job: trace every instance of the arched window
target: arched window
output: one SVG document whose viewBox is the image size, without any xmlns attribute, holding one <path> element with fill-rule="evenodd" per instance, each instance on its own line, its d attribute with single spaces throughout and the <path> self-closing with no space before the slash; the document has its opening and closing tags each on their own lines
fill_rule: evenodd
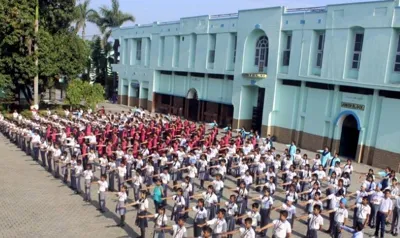
<svg viewBox="0 0 400 238">
<path fill-rule="evenodd" d="M 258 40 L 256 44 L 255 59 L 255 65 L 259 67 L 259 72 L 263 72 L 264 68 L 268 66 L 268 52 L 269 54 L 268 45 L 268 40 L 267 36 L 261 36 Z"/>
</svg>

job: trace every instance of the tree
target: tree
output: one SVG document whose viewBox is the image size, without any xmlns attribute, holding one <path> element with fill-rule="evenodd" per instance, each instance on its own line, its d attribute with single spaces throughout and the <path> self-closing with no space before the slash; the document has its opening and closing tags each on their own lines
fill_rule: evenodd
<svg viewBox="0 0 400 238">
<path fill-rule="evenodd" d="M 83 81 L 79 79 L 76 79 L 69 82 L 66 93 L 66 102 L 73 107 L 78 107 L 84 105 L 93 109 L 95 109 L 95 106 L 100 102 L 104 101 L 104 89 L 101 85 L 96 83 L 92 84 L 86 81 Z"/>
<path fill-rule="evenodd" d="M 75 30 L 76 34 L 81 28 L 82 30 L 82 39 L 85 39 L 85 36 L 86 22 L 89 18 L 91 14 L 95 14 L 96 13 L 95 10 L 91 9 L 89 9 L 90 1 L 92 0 L 84 0 L 84 2 L 77 5 L 75 9 L 75 20 L 76 24 L 75 26 Z"/>
<path fill-rule="evenodd" d="M 102 43 L 103 49 L 109 38 L 110 37 L 112 28 L 119 27 L 126 22 L 130 21 L 135 22 L 135 18 L 132 14 L 121 12 L 120 7 L 119 0 L 111 0 L 111 8 L 107 6 L 101 6 L 99 12 L 94 12 L 89 16 L 89 20 L 97 25 L 103 35 L 103 39 Z"/>
<path fill-rule="evenodd" d="M 107 6 L 101 7 L 99 12 L 94 12 L 89 16 L 89 20 L 97 25 L 103 35 L 101 43 L 102 49 L 104 51 L 107 44 L 108 40 L 111 35 L 112 28 L 119 27 L 126 22 L 130 21 L 135 22 L 135 18 L 132 14 L 121 12 L 120 7 L 119 0 L 111 0 L 111 8 Z M 113 91 L 116 87 L 116 83 L 117 75 L 118 74 L 114 73 L 112 88 Z M 105 85 L 107 85 L 106 81 L 108 73 L 107 72 L 107 68 L 104 68 L 104 75 Z M 106 54 L 103 58 L 109 58 Z M 116 55 L 116 59 L 118 53 L 114 52 Z M 108 65 L 105 62 L 104 65 Z"/>
<path fill-rule="evenodd" d="M 83 99 L 83 95 L 84 91 L 83 85 L 81 80 L 75 79 L 76 80 L 71 80 L 68 84 L 68 86 L 66 92 L 66 103 L 74 107 L 77 107 L 81 105 Z"/>
<path fill-rule="evenodd" d="M 71 26 L 74 16 L 75 0 L 39 0 L 39 9 L 40 17 L 39 22 L 40 28 L 36 37 L 34 32 L 35 10 L 35 1 L 27 0 L 0 0 L 0 87 L 11 94 L 18 95 L 22 92 L 29 103 L 32 99 L 32 93 L 33 79 L 36 73 L 39 72 L 39 93 L 44 92 L 47 88 L 51 87 L 62 77 L 69 79 L 76 78 L 79 74 L 83 73 L 89 53 L 88 47 L 83 39 L 77 36 Z M 35 65 L 35 57 L 38 56 L 38 69 Z M 35 44 L 38 48 L 37 52 L 34 51 Z"/>
<path fill-rule="evenodd" d="M 91 84 L 87 82 L 84 82 L 84 97 L 85 105 L 90 108 L 95 109 L 96 105 L 99 103 L 104 101 L 104 89 L 101 85 L 97 83 Z"/>
</svg>

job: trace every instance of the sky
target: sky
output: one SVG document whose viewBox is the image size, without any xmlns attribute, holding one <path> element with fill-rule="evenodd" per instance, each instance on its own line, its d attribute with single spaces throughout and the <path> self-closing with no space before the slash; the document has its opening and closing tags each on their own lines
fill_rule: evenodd
<svg viewBox="0 0 400 238">
<path fill-rule="evenodd" d="M 136 23 L 127 23 L 122 26 L 128 26 L 136 24 L 145 24 L 152 23 L 156 21 L 162 22 L 167 21 L 173 21 L 178 20 L 183 17 L 203 15 L 213 15 L 231 13 L 236 13 L 240 10 L 247 9 L 271 7 L 278 6 L 285 6 L 291 8 L 298 8 L 324 6 L 330 4 L 362 2 L 369 1 L 367 0 L 120 0 L 120 9 L 125 12 L 130 13 L 136 17 Z M 102 6 L 106 5 L 110 6 L 111 0 L 91 0 L 91 8 L 95 10 Z M 86 34 L 89 39 L 94 35 L 99 34 L 99 30 L 95 25 L 88 23 L 87 25 Z"/>
</svg>

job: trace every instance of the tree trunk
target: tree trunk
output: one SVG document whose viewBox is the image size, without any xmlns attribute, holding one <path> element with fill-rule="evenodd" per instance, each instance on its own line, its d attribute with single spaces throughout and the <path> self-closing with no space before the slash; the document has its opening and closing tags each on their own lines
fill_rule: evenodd
<svg viewBox="0 0 400 238">
<path fill-rule="evenodd" d="M 82 29 L 82 39 L 85 40 L 85 33 L 86 23 L 84 23 Z"/>
<path fill-rule="evenodd" d="M 38 57 L 38 40 L 39 20 L 39 0 L 36 0 L 36 5 L 35 24 L 35 37 L 36 37 L 34 45 L 35 61 L 36 70 L 37 70 L 34 80 L 34 105 L 40 106 L 39 105 L 39 71 L 38 66 L 39 62 Z"/>
</svg>

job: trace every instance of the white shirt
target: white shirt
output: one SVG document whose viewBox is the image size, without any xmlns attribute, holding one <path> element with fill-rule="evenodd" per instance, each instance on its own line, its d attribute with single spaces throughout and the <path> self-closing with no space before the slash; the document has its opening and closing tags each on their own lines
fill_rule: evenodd
<svg viewBox="0 0 400 238">
<path fill-rule="evenodd" d="M 100 161 L 100 165 L 104 167 L 107 166 L 108 160 L 106 158 L 102 157 L 98 160 Z"/>
<path fill-rule="evenodd" d="M 346 164 L 344 167 L 343 172 L 346 173 L 346 172 L 350 174 L 353 170 L 353 166 L 351 165 Z"/>
<path fill-rule="evenodd" d="M 127 194 L 124 192 L 118 192 L 118 201 L 123 202 L 125 202 L 127 199 Z"/>
<path fill-rule="evenodd" d="M 347 219 L 348 217 L 348 210 L 344 208 L 340 208 L 340 207 L 335 209 L 335 215 L 334 220 L 337 222 L 344 223 L 344 219 Z"/>
<path fill-rule="evenodd" d="M 293 215 L 297 214 L 296 213 L 296 207 L 292 205 L 289 208 L 288 205 L 284 203 L 283 205 L 282 203 L 282 210 L 284 210 L 288 211 L 288 215 L 287 219 L 292 219 Z"/>
<path fill-rule="evenodd" d="M 168 174 L 162 173 L 158 176 L 161 178 L 163 184 L 168 184 L 170 180 L 170 175 Z"/>
<path fill-rule="evenodd" d="M 76 165 L 75 168 L 75 175 L 78 176 L 82 173 L 83 169 L 83 166 L 81 165 Z"/>
<path fill-rule="evenodd" d="M 273 204 L 273 198 L 270 196 L 266 197 L 268 196 L 260 195 L 261 207 L 263 209 L 269 209 Z"/>
<path fill-rule="evenodd" d="M 236 203 L 226 202 L 225 204 L 227 208 L 227 214 L 231 216 L 234 216 L 238 211 L 238 207 Z"/>
<path fill-rule="evenodd" d="M 118 168 L 118 173 L 119 177 L 124 177 L 126 175 L 127 171 L 125 166 L 121 167 L 120 165 Z"/>
<path fill-rule="evenodd" d="M 224 185 L 223 181 L 219 180 L 220 181 L 214 180 L 212 183 L 213 186 L 216 192 L 219 192 L 223 187 L 224 189 Z"/>
<path fill-rule="evenodd" d="M 356 203 L 361 203 L 364 196 L 368 196 L 368 192 L 366 191 L 356 191 L 356 196 L 357 194 L 356 199 Z"/>
<path fill-rule="evenodd" d="M 244 175 L 243 177 L 242 175 L 242 178 L 246 185 L 249 185 L 253 183 L 253 177 L 249 175 L 249 176 Z"/>
<path fill-rule="evenodd" d="M 107 190 L 108 186 L 108 182 L 106 181 L 100 181 L 102 180 L 98 181 L 99 187 L 99 192 L 105 192 Z"/>
<path fill-rule="evenodd" d="M 223 233 L 227 231 L 227 224 L 225 219 L 219 220 L 221 219 L 215 218 L 206 222 L 208 226 L 209 225 L 212 228 L 214 233 Z"/>
<path fill-rule="evenodd" d="M 383 192 L 379 191 L 379 192 L 374 191 L 371 196 L 371 200 L 373 204 L 378 205 L 380 204 L 384 197 L 384 196 Z"/>
<path fill-rule="evenodd" d="M 366 219 L 368 215 L 372 214 L 371 213 L 371 207 L 368 205 L 364 206 L 363 204 L 357 204 L 356 207 L 358 208 L 357 213 L 357 217 L 361 219 Z"/>
<path fill-rule="evenodd" d="M 326 176 L 326 175 L 325 171 L 321 171 L 320 170 L 316 171 L 313 173 L 317 175 L 319 180 L 321 180 L 325 178 Z"/>
<path fill-rule="evenodd" d="M 243 227 L 242 227 L 239 229 L 240 233 L 240 237 L 243 238 L 255 238 L 256 236 L 255 237 L 255 232 L 253 228 L 247 229 Z"/>
<path fill-rule="evenodd" d="M 92 162 L 95 160 L 96 156 L 96 154 L 94 153 L 89 152 L 88 155 L 88 159 L 91 163 Z"/>
<path fill-rule="evenodd" d="M 175 205 L 180 206 L 185 206 L 185 200 L 183 196 L 173 195 L 173 199 L 175 203 Z"/>
<path fill-rule="evenodd" d="M 138 203 L 139 203 L 140 206 L 139 207 L 140 211 L 143 211 L 148 210 L 149 206 L 148 201 L 148 199 L 144 199 L 143 201 L 143 199 L 139 199 Z"/>
<path fill-rule="evenodd" d="M 173 230 L 173 236 L 171 237 L 176 238 L 183 238 L 187 236 L 187 231 L 185 227 L 181 227 L 178 225 L 174 225 L 172 226 Z"/>
<path fill-rule="evenodd" d="M 203 192 L 202 194 L 206 205 L 207 207 L 214 203 L 218 203 L 218 199 L 215 193 L 210 194 L 206 192 Z"/>
<path fill-rule="evenodd" d="M 208 212 L 206 208 L 203 207 L 202 209 L 197 207 L 198 206 L 194 206 L 192 209 L 195 213 L 196 211 L 195 217 L 194 215 L 194 220 L 199 219 L 207 219 Z"/>
<path fill-rule="evenodd" d="M 308 225 L 310 229 L 315 230 L 319 230 L 323 224 L 323 219 L 321 215 L 317 215 L 317 216 L 313 214 L 311 214 L 307 217 L 309 218 L 309 223 Z"/>
<path fill-rule="evenodd" d="M 118 150 L 114 153 L 116 153 L 116 158 L 121 159 L 123 158 L 124 152 L 122 150 Z"/>
<path fill-rule="evenodd" d="M 275 220 L 272 222 L 274 225 L 273 233 L 276 237 L 277 238 L 286 238 L 287 236 L 287 234 L 291 233 L 291 225 L 286 219 L 283 223 L 281 220 Z"/>
<path fill-rule="evenodd" d="M 55 149 L 53 155 L 55 157 L 60 157 L 62 152 L 61 151 L 60 149 Z"/>
<path fill-rule="evenodd" d="M 40 137 L 39 135 L 33 135 L 31 142 L 32 144 L 36 144 L 41 142 Z"/>
<path fill-rule="evenodd" d="M 393 203 L 391 199 L 392 198 L 383 198 L 380 205 L 379 210 L 380 212 L 384 212 L 386 213 L 393 209 Z"/>
<path fill-rule="evenodd" d="M 188 176 L 191 178 L 195 178 L 195 177 L 197 173 L 197 168 L 193 166 L 189 166 L 188 169 Z"/>
<path fill-rule="evenodd" d="M 157 213 L 155 215 L 154 213 L 155 223 L 157 227 L 160 227 L 164 225 L 167 225 L 168 221 L 168 216 L 165 214 L 162 215 Z"/>
<path fill-rule="evenodd" d="M 257 226 L 259 221 L 261 220 L 261 216 L 260 216 L 259 212 L 248 211 L 247 214 L 248 217 L 251 218 L 252 218 L 252 226 Z"/>
<path fill-rule="evenodd" d="M 166 157 L 160 157 L 160 164 L 161 166 L 165 166 L 168 161 L 168 158 Z"/>
<path fill-rule="evenodd" d="M 93 177 L 93 172 L 90 170 L 85 170 L 83 173 L 84 179 L 89 180 Z"/>
</svg>

